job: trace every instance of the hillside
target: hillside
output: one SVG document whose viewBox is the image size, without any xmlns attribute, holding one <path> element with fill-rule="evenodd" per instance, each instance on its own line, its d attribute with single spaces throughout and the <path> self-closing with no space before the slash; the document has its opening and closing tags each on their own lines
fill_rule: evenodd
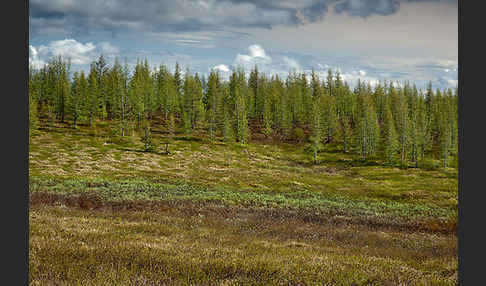
<svg viewBox="0 0 486 286">
<path fill-rule="evenodd" d="M 32 285 L 61 284 L 97 285 L 115 283 L 119 285 L 228 285 L 314 285 L 315 281 L 336 285 L 457 285 L 457 168 L 441 168 L 441 160 L 429 158 L 420 168 L 391 166 L 380 156 L 371 156 L 364 160 L 354 152 L 344 153 L 340 144 L 326 144 L 318 150 L 318 164 L 313 164 L 313 151 L 308 142 L 283 142 L 254 137 L 244 144 L 209 139 L 207 132 L 197 132 L 187 135 L 177 130 L 166 154 L 164 144 L 167 134 L 163 128 L 153 123 L 151 132 L 156 148 L 154 152 L 146 152 L 139 136 L 113 136 L 110 122 L 99 122 L 92 127 L 81 125 L 74 129 L 68 124 L 55 123 L 48 129 L 44 127 L 32 132 L 29 152 L 30 222 L 30 281 Z"/>
</svg>

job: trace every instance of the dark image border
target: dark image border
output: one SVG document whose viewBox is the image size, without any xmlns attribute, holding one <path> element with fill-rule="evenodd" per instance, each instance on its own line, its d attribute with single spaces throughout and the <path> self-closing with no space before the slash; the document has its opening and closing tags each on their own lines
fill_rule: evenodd
<svg viewBox="0 0 486 286">
<path fill-rule="evenodd" d="M 27 87 L 29 31 L 29 1 L 9 1 L 3 11 L 4 58 L 8 61 L 3 68 L 4 74 L 2 83 L 7 85 L 2 94 L 4 99 L 2 117 L 5 127 L 2 131 L 4 145 L 2 149 L 3 176 L 8 182 L 3 185 L 2 218 L 7 222 L 3 229 L 2 236 L 8 240 L 2 244 L 4 250 L 2 274 L 0 280 L 5 285 L 28 285 L 28 245 L 29 225 L 28 217 L 29 209 L 28 182 L 28 93 Z M 459 285 L 481 285 L 484 278 L 481 260 L 483 252 L 481 248 L 483 241 L 482 231 L 484 214 L 482 211 L 484 202 L 481 198 L 483 191 L 482 168 L 483 158 L 481 150 L 484 143 L 479 139 L 483 132 L 484 121 L 479 116 L 484 108 L 481 100 L 484 96 L 483 74 L 479 71 L 486 48 L 482 40 L 483 35 L 480 31 L 484 25 L 483 9 L 479 7 L 482 1 L 472 1 L 458 0 L 459 24 L 458 46 L 459 130 L 459 225 L 458 229 L 459 243 Z M 463 136 L 466 125 L 470 135 L 468 140 Z M 477 137 L 473 138 L 473 131 L 475 129 Z"/>
</svg>

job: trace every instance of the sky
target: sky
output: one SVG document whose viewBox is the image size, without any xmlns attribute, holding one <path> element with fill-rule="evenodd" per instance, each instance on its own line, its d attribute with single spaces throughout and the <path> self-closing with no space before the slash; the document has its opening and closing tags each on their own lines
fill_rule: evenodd
<svg viewBox="0 0 486 286">
<path fill-rule="evenodd" d="M 249 72 L 254 65 L 267 74 L 277 74 L 285 78 L 292 71 L 310 73 L 313 68 L 323 80 L 327 75 L 328 69 L 340 71 L 342 77 L 350 86 L 354 86 L 359 78 L 374 85 L 379 81 L 409 81 L 424 90 L 429 80 L 437 88 L 456 88 L 458 76 L 458 0 L 226 0 L 142 0 L 138 1 L 120 0 L 29 0 L 29 62 L 35 69 L 43 66 L 51 57 L 60 55 L 71 60 L 71 71 L 89 70 L 89 64 L 103 54 L 111 65 L 116 58 L 132 67 L 140 60 L 147 60 L 153 69 L 163 64 L 173 71 L 176 62 L 192 73 L 209 74 L 211 69 L 218 70 L 224 78 L 228 78 L 232 71 L 241 65 Z"/>
</svg>

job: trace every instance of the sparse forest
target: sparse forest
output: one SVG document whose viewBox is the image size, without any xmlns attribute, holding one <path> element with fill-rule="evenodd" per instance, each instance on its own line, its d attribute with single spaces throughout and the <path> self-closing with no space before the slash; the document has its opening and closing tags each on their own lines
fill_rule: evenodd
<svg viewBox="0 0 486 286">
<path fill-rule="evenodd" d="M 43 120 L 46 129 L 56 120 L 60 122 L 71 122 L 73 129 L 82 124 L 91 126 L 99 121 L 110 121 L 115 136 L 132 136 L 137 130 L 148 151 L 153 149 L 150 135 L 152 126 L 161 125 L 166 132 L 165 150 L 169 153 L 171 137 L 177 129 L 188 135 L 198 130 L 207 132 L 212 140 L 218 139 L 243 143 L 262 137 L 278 141 L 293 142 L 308 142 L 317 164 L 317 153 L 326 149 L 326 145 L 332 142 L 341 146 L 342 152 L 352 152 L 360 155 L 364 160 L 371 156 L 378 157 L 392 164 L 419 166 L 426 156 L 440 159 L 446 168 L 457 155 L 457 89 L 434 90 L 430 82 L 425 91 L 407 82 L 381 82 L 374 86 L 360 81 L 352 90 L 337 72 L 329 70 L 326 78 L 321 80 L 316 73 L 290 73 L 286 79 L 261 73 L 256 66 L 247 74 L 241 67 L 233 72 L 227 81 L 223 80 L 217 71 L 212 70 L 207 78 L 191 73 L 188 68 L 184 73 L 178 64 L 172 74 L 164 64 L 153 70 L 146 61 L 139 61 L 133 71 L 117 60 L 110 67 L 102 55 L 92 64 L 88 75 L 82 71 L 71 73 L 69 61 L 60 57 L 54 58 L 40 70 L 29 69 L 30 129 L 40 128 L 39 119 Z"/>
<path fill-rule="evenodd" d="M 316 73 L 289 73 L 286 78 L 266 75 L 255 67 L 248 72 L 240 68 L 225 78 L 215 70 L 205 76 L 183 69 L 177 64 L 173 73 L 167 66 L 150 67 L 147 61 L 139 61 L 133 70 L 118 61 L 111 65 L 101 56 L 90 65 L 89 71 L 72 72 L 68 59 L 54 58 L 39 70 L 29 69 L 29 280 L 32 285 L 310 285 L 317 283 L 329 285 L 458 285 L 457 239 L 458 189 L 457 148 L 457 90 L 433 88 L 430 83 L 423 91 L 410 83 L 382 82 L 374 86 L 361 82 L 353 89 L 344 81 L 338 71 L 329 70 L 325 78 Z"/>
</svg>

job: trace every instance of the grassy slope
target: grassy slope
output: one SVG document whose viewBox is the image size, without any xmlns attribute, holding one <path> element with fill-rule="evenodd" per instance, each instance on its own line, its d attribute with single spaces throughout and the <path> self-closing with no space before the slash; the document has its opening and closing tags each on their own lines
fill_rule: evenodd
<svg viewBox="0 0 486 286">
<path fill-rule="evenodd" d="M 286 285 L 310 284 L 314 281 L 327 281 L 336 285 L 396 285 L 400 280 L 415 285 L 453 285 L 457 278 L 457 238 L 453 232 L 457 218 L 457 170 L 403 169 L 386 166 L 378 160 L 362 162 L 354 154 L 341 154 L 335 145 L 319 154 L 320 165 L 313 166 L 305 145 L 288 144 L 252 143 L 246 146 L 218 143 L 209 144 L 203 136 L 191 137 L 178 136 L 171 146 L 172 155 L 141 152 L 141 144 L 137 138 L 111 140 L 107 128 L 73 130 L 60 125 L 49 132 L 39 131 L 33 135 L 30 146 L 30 174 L 31 210 L 30 215 L 31 281 L 41 283 L 66 281 L 70 284 L 77 280 L 95 284 L 114 279 L 130 285 L 175 284 L 203 284 L 213 280 L 230 284 L 274 284 L 279 281 Z M 155 129 L 155 140 L 161 140 Z"/>
</svg>

